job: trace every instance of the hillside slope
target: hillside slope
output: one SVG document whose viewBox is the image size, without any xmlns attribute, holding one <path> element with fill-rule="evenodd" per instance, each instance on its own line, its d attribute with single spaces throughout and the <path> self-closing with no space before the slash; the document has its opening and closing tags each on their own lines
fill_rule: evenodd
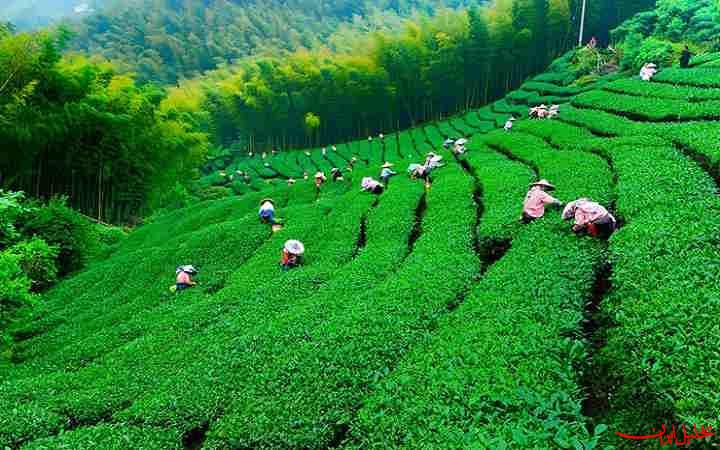
<svg viewBox="0 0 720 450">
<path fill-rule="evenodd" d="M 68 448 L 590 448 L 594 445 L 630 446 L 613 433 L 643 434 L 650 423 L 714 424 L 719 419 L 718 380 L 717 288 L 720 271 L 718 172 L 718 57 L 698 57 L 692 70 L 666 69 L 651 84 L 623 75 L 610 76 L 577 87 L 566 57 L 504 100 L 484 109 L 380 139 L 344 144 L 324 155 L 317 150 L 238 160 L 228 169 L 252 172 L 251 184 L 236 183 L 240 197 L 209 202 L 176 212 L 136 231 L 111 258 L 48 292 L 31 325 L 20 331 L 12 362 L 0 363 L 0 403 L 19 406 L 0 410 L 0 444 L 23 449 Z M 529 227 L 517 221 L 529 181 L 550 178 L 563 202 L 586 196 L 609 205 L 623 226 L 608 242 L 576 237 L 554 212 Z M 442 152 L 448 165 L 438 170 L 430 190 L 400 174 L 379 199 L 358 191 L 359 180 L 390 159 L 400 173 L 432 149 Z M 343 182 L 325 184 L 317 198 L 310 180 L 287 186 L 284 178 L 346 164 L 354 154 L 360 161 Z M 276 266 L 283 241 L 290 238 L 303 239 L 308 250 L 306 266 L 284 273 Z M 525 114 L 529 104 L 562 103 L 557 120 L 519 120 L 511 133 L 498 129 L 510 113 Z M 259 199 L 273 195 L 288 226 L 275 236 L 255 218 Z M 167 292 L 177 264 L 199 265 L 201 286 L 178 295 Z M 457 161 L 441 148 L 445 136 L 470 136 L 469 153 Z"/>
</svg>

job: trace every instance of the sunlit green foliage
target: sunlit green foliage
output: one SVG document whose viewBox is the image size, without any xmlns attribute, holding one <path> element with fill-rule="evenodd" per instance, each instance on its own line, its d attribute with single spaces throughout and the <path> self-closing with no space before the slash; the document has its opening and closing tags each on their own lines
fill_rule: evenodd
<svg viewBox="0 0 720 450">
<path fill-rule="evenodd" d="M 137 87 L 129 76 L 119 75 L 110 64 L 96 63 L 79 56 L 59 56 L 68 38 L 62 29 L 56 32 L 9 35 L 0 38 L 0 139 L 4 143 L 0 156 L 0 182 L 2 186 L 24 191 L 36 197 L 47 197 L 57 194 L 67 194 L 70 204 L 101 220 L 125 220 L 148 211 L 150 206 L 158 206 L 167 188 L 175 185 L 178 179 L 189 178 L 202 159 L 206 148 L 205 135 L 189 130 L 188 124 L 166 117 L 157 107 L 164 94 L 151 86 Z"/>
</svg>

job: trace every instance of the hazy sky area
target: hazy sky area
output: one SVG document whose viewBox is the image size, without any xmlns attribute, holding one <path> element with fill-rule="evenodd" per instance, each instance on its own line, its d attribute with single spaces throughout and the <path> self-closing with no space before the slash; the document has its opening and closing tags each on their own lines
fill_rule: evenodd
<svg viewBox="0 0 720 450">
<path fill-rule="evenodd" d="M 74 17 L 91 12 L 97 6 L 98 0 L 4 0 L 0 2 L 0 18 L 5 21 L 10 21 L 20 28 L 32 28 L 46 25 L 55 20 L 66 17 Z"/>
</svg>

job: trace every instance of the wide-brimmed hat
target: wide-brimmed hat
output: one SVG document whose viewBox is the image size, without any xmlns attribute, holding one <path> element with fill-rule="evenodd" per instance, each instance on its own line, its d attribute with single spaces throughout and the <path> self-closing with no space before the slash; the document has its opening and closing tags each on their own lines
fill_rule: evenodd
<svg viewBox="0 0 720 450">
<path fill-rule="evenodd" d="M 274 205 L 274 200 L 270 198 L 265 198 L 260 201 L 260 205 L 262 205 L 267 202 L 268 202 Z"/>
<path fill-rule="evenodd" d="M 292 178 L 289 178 L 287 181 L 288 184 L 295 184 L 296 182 L 296 180 Z"/>
<path fill-rule="evenodd" d="M 386 162 L 380 167 L 385 168 L 390 168 L 394 166 L 395 165 L 389 162 Z"/>
<path fill-rule="evenodd" d="M 284 249 L 289 253 L 296 255 L 301 255 L 305 252 L 305 248 L 301 241 L 295 240 L 289 240 L 284 244 Z"/>
<path fill-rule="evenodd" d="M 184 272 L 190 274 L 196 274 L 198 271 L 194 266 L 190 265 L 182 265 L 184 266 L 180 266 L 176 269 L 176 273 Z"/>
<path fill-rule="evenodd" d="M 433 157 L 437 156 L 437 154 L 433 152 L 428 152 L 426 156 Z"/>
<path fill-rule="evenodd" d="M 548 180 L 544 179 L 543 179 L 536 182 L 530 184 L 530 187 L 534 187 L 537 186 L 546 188 L 550 190 L 555 190 L 555 186 L 551 184 Z"/>
<path fill-rule="evenodd" d="M 467 143 L 469 139 L 463 138 L 456 140 L 455 143 L 457 145 L 463 145 Z"/>
<path fill-rule="evenodd" d="M 336 167 L 332 167 L 334 168 L 331 168 L 331 172 L 334 172 L 332 173 L 340 171 L 340 169 Z"/>
</svg>

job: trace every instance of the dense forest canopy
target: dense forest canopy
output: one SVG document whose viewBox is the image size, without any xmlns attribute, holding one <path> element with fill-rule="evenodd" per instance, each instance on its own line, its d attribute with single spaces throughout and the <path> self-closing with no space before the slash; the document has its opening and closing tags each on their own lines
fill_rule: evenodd
<svg viewBox="0 0 720 450">
<path fill-rule="evenodd" d="M 61 29 L 56 32 L 42 32 L 13 35 L 4 30 L 0 36 L 0 138 L 4 149 L 0 154 L 0 188 L 22 190 L 36 197 L 69 196 L 70 204 L 102 220 L 126 220 L 130 217 L 143 214 L 156 195 L 160 195 L 179 180 L 189 178 L 205 153 L 205 135 L 188 130 L 186 124 L 166 118 L 157 108 L 165 92 L 151 85 L 139 88 L 129 76 L 118 74 L 112 64 L 92 62 L 83 56 L 60 57 L 68 38 L 67 33 Z"/>
<path fill-rule="evenodd" d="M 313 47 L 322 43 L 342 24 L 381 11 L 390 21 L 393 16 L 409 14 L 413 10 L 432 12 L 440 6 L 458 7 L 476 4 L 477 0 L 453 0 L 445 2 L 432 0 L 384 0 L 369 2 L 360 2 L 352 0 L 323 1 L 309 0 L 137 0 L 107 7 L 84 20 L 77 28 L 78 35 L 73 44 L 74 48 L 122 62 L 128 68 L 138 74 L 140 80 L 152 80 L 171 83 L 260 52 L 275 53 L 279 51 Z"/>
<path fill-rule="evenodd" d="M 172 90 L 168 103 L 174 111 L 201 112 L 196 123 L 202 123 L 216 146 L 266 150 L 271 147 L 295 147 L 332 144 L 349 138 L 400 129 L 485 104 L 515 88 L 529 75 L 544 69 L 551 60 L 577 42 L 576 15 L 580 3 L 570 0 L 498 0 L 485 6 L 466 9 L 441 9 L 431 16 L 418 13 L 389 29 L 382 29 L 369 33 L 338 32 L 329 39 L 331 45 L 275 56 L 248 58 L 200 79 L 181 83 L 180 88 Z M 638 10 L 652 6 L 650 2 L 594 2 L 603 7 L 588 14 L 586 40 L 602 29 L 608 34 L 609 28 Z M 183 105 L 190 97 L 199 108 Z"/>
</svg>

